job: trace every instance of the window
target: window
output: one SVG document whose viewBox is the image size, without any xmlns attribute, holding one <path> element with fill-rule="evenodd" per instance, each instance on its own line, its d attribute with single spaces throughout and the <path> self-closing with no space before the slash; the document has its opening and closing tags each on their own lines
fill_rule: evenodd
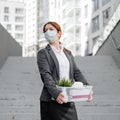
<svg viewBox="0 0 120 120">
<path fill-rule="evenodd" d="M 80 53 L 81 44 L 80 46 L 80 44 L 76 44 L 76 47 L 75 45 L 76 52 Z"/>
<path fill-rule="evenodd" d="M 92 39 L 93 41 L 93 48 L 94 46 L 98 40 L 99 36 L 97 36 Z"/>
<path fill-rule="evenodd" d="M 88 15 L 88 5 L 86 5 L 85 8 L 85 17 L 89 16 Z"/>
<path fill-rule="evenodd" d="M 78 27 L 76 27 L 76 33 L 80 33 L 80 28 Z"/>
<path fill-rule="evenodd" d="M 15 36 L 16 39 L 23 39 L 23 34 L 19 33 L 16 33 Z"/>
<path fill-rule="evenodd" d="M 80 8 L 76 8 L 76 24 L 80 24 Z"/>
<path fill-rule="evenodd" d="M 85 34 L 87 37 L 88 33 L 88 23 L 86 23 L 85 26 Z"/>
<path fill-rule="evenodd" d="M 7 30 L 11 30 L 11 24 L 7 24 Z"/>
<path fill-rule="evenodd" d="M 15 30 L 22 31 L 23 29 L 23 25 L 16 25 L 15 28 Z"/>
<path fill-rule="evenodd" d="M 110 17 L 111 12 L 111 8 L 109 8 L 104 11 L 103 12 L 103 26 L 105 26 L 107 24 Z"/>
<path fill-rule="evenodd" d="M 92 32 L 95 32 L 99 30 L 99 16 L 96 16 L 96 17 L 92 19 Z"/>
<path fill-rule="evenodd" d="M 4 13 L 9 13 L 9 7 L 4 7 Z"/>
<path fill-rule="evenodd" d="M 94 0 L 93 3 L 93 7 L 94 11 L 98 10 L 99 8 L 99 0 Z"/>
<path fill-rule="evenodd" d="M 24 10 L 23 8 L 16 8 L 15 11 L 16 14 L 23 14 Z"/>
<path fill-rule="evenodd" d="M 102 0 L 102 5 L 105 5 L 111 1 L 109 0 Z"/>
<path fill-rule="evenodd" d="M 5 15 L 4 17 L 4 21 L 9 21 L 9 16 Z"/>
<path fill-rule="evenodd" d="M 80 40 L 81 36 L 81 30 L 80 26 L 76 26 L 76 39 Z"/>
<path fill-rule="evenodd" d="M 16 18 L 15 16 L 15 21 L 18 22 L 23 22 L 23 17 L 21 17 L 17 16 Z"/>
</svg>

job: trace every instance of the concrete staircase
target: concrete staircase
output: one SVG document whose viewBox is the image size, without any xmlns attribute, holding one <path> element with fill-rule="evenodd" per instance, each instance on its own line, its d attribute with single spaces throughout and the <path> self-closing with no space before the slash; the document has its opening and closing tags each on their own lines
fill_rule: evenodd
<svg viewBox="0 0 120 120">
<path fill-rule="evenodd" d="M 39 76 L 35 58 L 31 58 L 13 57 L 9 57 L 2 69 L 0 73 L 0 120 L 39 120 L 39 98 L 41 90 L 41 82 Z"/>
<path fill-rule="evenodd" d="M 76 61 L 78 64 L 78 66 L 82 68 L 82 72 L 86 77 L 86 78 L 89 82 L 89 83 L 93 85 L 94 94 L 94 98 L 93 102 L 89 103 L 85 102 L 81 103 L 76 103 L 77 105 L 77 109 L 79 117 L 79 120 L 120 120 L 120 92 L 119 94 L 120 86 L 120 68 L 119 70 L 115 63 L 115 62 L 112 57 L 108 56 L 97 56 L 93 57 L 86 57 L 82 58 L 80 57 L 76 57 Z"/>
<path fill-rule="evenodd" d="M 40 113 L 39 104 L 39 98 L 41 91 L 42 86 L 42 82 L 41 82 L 35 58 L 10 57 L 9 57 L 4 65 L 0 71 L 0 120 L 40 120 L 40 118 L 39 111 Z M 79 56 L 75 58 L 75 59 L 78 66 L 81 70 L 90 84 L 93 85 L 94 94 L 94 98 L 93 102 L 89 103 L 90 102 L 77 102 L 76 104 L 79 120 L 120 120 L 120 92 L 119 94 L 120 86 L 120 69 L 117 67 L 113 58 L 109 56 L 99 56 L 91 57 L 93 56 L 85 57 L 79 57 Z"/>
</svg>

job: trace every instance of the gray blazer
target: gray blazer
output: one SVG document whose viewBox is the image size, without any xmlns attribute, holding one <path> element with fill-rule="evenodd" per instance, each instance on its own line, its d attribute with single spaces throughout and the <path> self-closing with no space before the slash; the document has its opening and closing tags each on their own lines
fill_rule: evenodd
<svg viewBox="0 0 120 120">
<path fill-rule="evenodd" d="M 42 101 L 51 101 L 53 97 L 55 100 L 61 91 L 56 87 L 56 81 L 59 80 L 60 77 L 59 72 L 59 64 L 57 59 L 52 49 L 49 44 L 45 47 L 47 48 L 41 49 L 42 50 L 38 51 L 37 58 L 37 62 L 40 74 L 42 81 L 44 84 L 40 99 Z M 85 79 L 78 68 L 77 67 L 75 63 L 74 59 L 70 51 L 65 48 L 63 49 L 65 50 L 63 50 L 65 54 L 69 61 L 70 65 L 70 79 L 74 80 L 75 81 L 79 81 L 83 82 L 84 85 L 88 85 L 87 81 Z"/>
</svg>

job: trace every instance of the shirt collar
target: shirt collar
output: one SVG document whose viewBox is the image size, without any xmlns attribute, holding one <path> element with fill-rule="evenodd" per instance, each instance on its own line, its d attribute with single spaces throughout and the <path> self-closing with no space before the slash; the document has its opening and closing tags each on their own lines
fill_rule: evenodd
<svg viewBox="0 0 120 120">
<path fill-rule="evenodd" d="M 53 51 L 58 52 L 59 52 L 53 45 L 50 45 L 50 47 L 51 47 Z M 63 52 L 64 47 L 63 44 L 60 44 L 61 51 L 60 52 Z"/>
</svg>

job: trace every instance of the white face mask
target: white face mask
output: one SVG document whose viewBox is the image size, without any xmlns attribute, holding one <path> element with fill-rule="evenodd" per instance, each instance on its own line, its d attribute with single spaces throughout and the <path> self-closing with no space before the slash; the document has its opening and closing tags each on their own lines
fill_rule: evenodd
<svg viewBox="0 0 120 120">
<path fill-rule="evenodd" d="M 50 43 L 54 42 L 57 38 L 57 30 L 47 30 L 45 33 L 45 37 L 48 42 Z"/>
</svg>

